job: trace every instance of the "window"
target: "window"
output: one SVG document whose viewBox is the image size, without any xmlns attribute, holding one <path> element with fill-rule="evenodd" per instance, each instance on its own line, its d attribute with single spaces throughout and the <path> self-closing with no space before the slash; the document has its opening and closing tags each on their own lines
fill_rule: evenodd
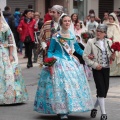
<svg viewBox="0 0 120 120">
<path fill-rule="evenodd" d="M 77 0 L 73 0 L 73 7 L 74 9 L 77 8 Z"/>
</svg>

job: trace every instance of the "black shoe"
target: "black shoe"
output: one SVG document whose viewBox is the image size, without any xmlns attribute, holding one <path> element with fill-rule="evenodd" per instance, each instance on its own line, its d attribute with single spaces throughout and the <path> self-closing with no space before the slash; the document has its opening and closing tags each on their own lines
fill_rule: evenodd
<svg viewBox="0 0 120 120">
<path fill-rule="evenodd" d="M 27 56 L 22 57 L 25 58 L 27 58 Z"/>
<path fill-rule="evenodd" d="M 27 64 L 27 68 L 33 67 L 33 65 L 31 64 Z"/>
<path fill-rule="evenodd" d="M 95 118 L 97 114 L 97 110 L 96 109 L 92 109 L 91 112 L 90 116 L 92 117 L 90 118 Z"/>
<path fill-rule="evenodd" d="M 35 61 L 34 59 L 33 63 L 37 63 L 36 59 Z"/>
<path fill-rule="evenodd" d="M 107 120 L 107 114 L 103 114 L 102 113 L 101 118 L 100 120 Z"/>
<path fill-rule="evenodd" d="M 58 116 L 60 119 L 61 120 L 68 120 L 68 115 L 64 114 L 58 114 Z"/>
</svg>

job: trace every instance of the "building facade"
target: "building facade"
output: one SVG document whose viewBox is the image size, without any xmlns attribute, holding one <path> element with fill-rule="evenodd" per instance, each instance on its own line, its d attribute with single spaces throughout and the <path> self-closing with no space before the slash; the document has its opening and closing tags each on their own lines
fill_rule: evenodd
<svg viewBox="0 0 120 120">
<path fill-rule="evenodd" d="M 29 4 L 33 5 L 33 9 L 36 11 L 37 11 L 41 13 L 41 17 L 45 17 L 44 16 L 47 11 L 48 7 L 49 7 L 53 5 L 58 4 L 64 6 L 64 11 L 70 15 L 73 13 L 78 13 L 80 18 L 80 19 L 84 19 L 88 14 L 90 9 L 94 9 L 94 10 L 96 14 L 96 16 L 104 17 L 103 16 L 104 11 L 109 10 L 110 12 L 113 11 L 119 11 L 120 5 L 120 0 L 0 0 L 0 9 L 1 7 L 3 11 L 4 6 L 7 5 L 11 7 L 12 8 L 12 12 L 14 12 L 14 9 L 17 7 L 21 8 L 21 12 L 22 12 L 27 8 L 28 4 Z"/>
</svg>

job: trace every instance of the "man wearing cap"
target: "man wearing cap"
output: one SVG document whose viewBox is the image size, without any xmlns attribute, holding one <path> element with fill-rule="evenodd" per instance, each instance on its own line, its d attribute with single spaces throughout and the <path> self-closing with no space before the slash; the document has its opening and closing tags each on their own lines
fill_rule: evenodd
<svg viewBox="0 0 120 120">
<path fill-rule="evenodd" d="M 115 55 L 110 48 L 112 44 L 111 40 L 105 38 L 107 29 L 107 26 L 103 24 L 100 24 L 97 28 L 96 33 L 96 37 L 92 39 L 89 39 L 86 46 L 83 54 L 83 58 L 88 65 L 92 67 L 92 70 L 95 83 L 97 91 L 97 99 L 94 108 L 91 112 L 91 117 L 94 118 L 96 117 L 97 111 L 97 107 L 100 106 L 101 112 L 101 116 L 100 120 L 107 120 L 107 115 L 105 109 L 105 98 L 106 98 L 109 87 L 109 78 L 110 66 L 109 64 L 110 60 L 114 60 L 115 56 Z M 95 57 L 93 59 L 89 59 L 88 56 L 90 54 L 91 54 Z"/>
<path fill-rule="evenodd" d="M 38 54 L 41 47 L 42 46 L 44 52 L 42 53 L 44 54 L 43 57 L 43 59 L 46 55 L 47 42 L 49 42 L 53 34 L 60 30 L 59 26 L 58 22 L 59 24 L 59 19 L 61 15 L 63 12 L 63 6 L 59 5 L 55 5 L 51 8 L 52 16 L 53 20 L 46 21 L 42 27 L 40 33 L 39 39 L 38 52 Z"/>
</svg>

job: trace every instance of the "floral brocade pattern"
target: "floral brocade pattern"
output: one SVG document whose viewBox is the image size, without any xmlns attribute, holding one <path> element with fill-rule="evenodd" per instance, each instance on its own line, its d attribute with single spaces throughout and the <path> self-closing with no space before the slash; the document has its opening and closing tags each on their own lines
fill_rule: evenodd
<svg viewBox="0 0 120 120">
<path fill-rule="evenodd" d="M 20 68 L 18 64 L 14 62 L 12 63 L 10 63 L 9 54 L 9 48 L 7 47 L 3 47 L 2 43 L 3 44 L 4 43 L 8 44 L 8 41 L 4 41 L 4 36 L 3 38 L 0 32 L 0 39 L 1 43 L 0 48 L 0 104 L 8 104 L 21 103 L 26 101 L 27 99 L 28 101 L 28 95 L 24 82 L 21 72 Z M 7 35 L 6 37 L 8 37 Z"/>
<path fill-rule="evenodd" d="M 24 82 L 21 72 L 20 67 L 16 64 L 13 63 L 13 64 L 10 63 L 8 54 L 8 50 L 4 48 L 0 48 L 0 104 L 9 104 L 18 103 L 25 102 L 28 98 L 28 96 L 26 88 L 24 84 Z"/>
<path fill-rule="evenodd" d="M 78 112 L 85 112 L 90 110 L 94 107 L 93 106 L 90 89 L 85 75 L 83 66 L 78 63 L 73 57 L 70 61 L 56 57 L 57 59 L 56 63 L 54 65 L 54 76 L 51 78 L 49 70 L 47 67 L 44 67 L 41 72 L 35 99 L 34 106 L 34 110 L 41 113 L 52 114 L 56 113 L 57 114 L 71 113 Z"/>
</svg>

